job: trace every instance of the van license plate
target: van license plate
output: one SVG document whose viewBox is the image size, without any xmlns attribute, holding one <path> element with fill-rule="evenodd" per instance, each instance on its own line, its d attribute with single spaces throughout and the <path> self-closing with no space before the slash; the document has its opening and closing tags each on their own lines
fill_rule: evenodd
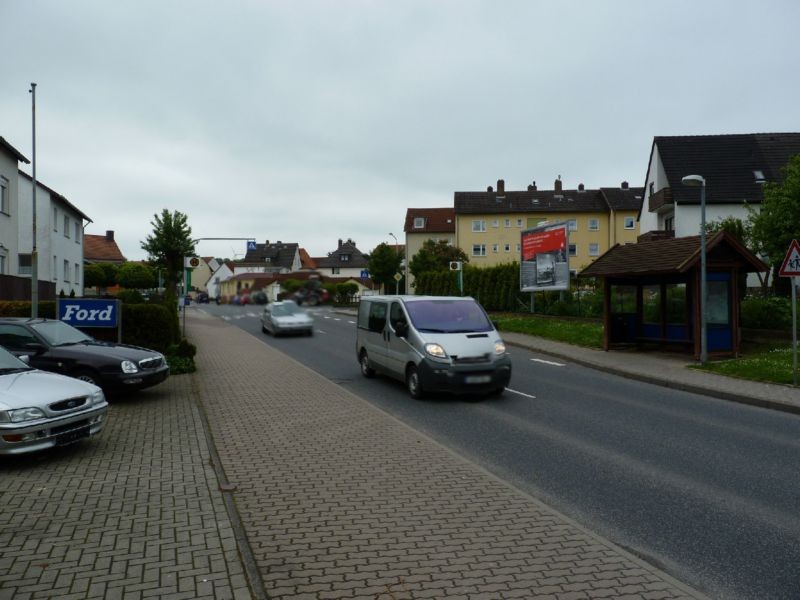
<svg viewBox="0 0 800 600">
<path fill-rule="evenodd" d="M 487 383 L 491 382 L 491 375 L 473 375 L 471 376 L 465 376 L 465 384 L 480 384 Z"/>
</svg>

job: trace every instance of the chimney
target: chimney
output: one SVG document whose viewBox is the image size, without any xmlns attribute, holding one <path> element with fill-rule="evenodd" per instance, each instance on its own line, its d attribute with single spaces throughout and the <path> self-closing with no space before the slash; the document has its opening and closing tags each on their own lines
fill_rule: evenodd
<svg viewBox="0 0 800 600">
<path fill-rule="evenodd" d="M 105 236 L 105 240 L 113 242 L 114 240 L 114 231 L 112 230 L 107 230 Z"/>
<path fill-rule="evenodd" d="M 502 179 L 498 179 L 497 182 L 497 192 L 500 196 L 504 194 L 504 180 Z"/>
<path fill-rule="evenodd" d="M 342 246 L 342 239 L 338 239 L 338 248 L 341 248 Z"/>
<path fill-rule="evenodd" d="M 537 187 L 535 179 L 528 187 L 528 190 L 531 191 L 537 191 Z"/>
<path fill-rule="evenodd" d="M 583 183 L 580 183 L 578 187 L 578 192 L 581 193 L 585 192 L 585 187 Z"/>
<path fill-rule="evenodd" d="M 623 181 L 621 184 L 621 188 L 626 190 L 629 189 L 629 185 L 627 181 Z"/>
<path fill-rule="evenodd" d="M 558 196 L 562 195 L 562 182 L 559 174 L 557 180 L 555 180 L 554 187 L 555 195 Z"/>
<path fill-rule="evenodd" d="M 487 188 L 487 192 L 493 192 L 493 188 L 492 186 L 488 186 Z"/>
</svg>

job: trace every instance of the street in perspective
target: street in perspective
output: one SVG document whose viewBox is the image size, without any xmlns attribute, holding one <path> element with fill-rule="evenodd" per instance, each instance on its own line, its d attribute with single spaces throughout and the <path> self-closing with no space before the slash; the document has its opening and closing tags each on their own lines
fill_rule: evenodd
<svg viewBox="0 0 800 600">
<path fill-rule="evenodd" d="M 800 423 L 794 415 L 626 379 L 538 351 L 533 338 L 508 348 L 517 371 L 501 397 L 461 398 L 444 394 L 413 401 L 403 384 L 387 377 L 363 378 L 355 353 L 356 313 L 314 307 L 314 336 L 265 334 L 257 307 L 201 305 L 187 310 L 188 335 L 198 344 L 198 373 L 169 378 L 163 385 L 111 403 L 109 427 L 100 437 L 50 453 L 2 462 L 4 518 L 0 531 L 4 545 L 0 597 L 371 598 L 603 598 L 791 598 L 797 588 L 798 529 L 794 513 L 798 489 L 791 475 L 797 462 Z"/>
</svg>

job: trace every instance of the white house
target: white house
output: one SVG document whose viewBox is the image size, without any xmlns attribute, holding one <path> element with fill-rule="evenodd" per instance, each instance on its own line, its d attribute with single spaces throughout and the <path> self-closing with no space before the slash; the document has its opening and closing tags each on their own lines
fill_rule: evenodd
<svg viewBox="0 0 800 600">
<path fill-rule="evenodd" d="M 682 185 L 682 178 L 689 175 L 700 175 L 706 180 L 706 222 L 729 217 L 748 219 L 747 204 L 758 211 L 763 196 L 762 189 L 764 182 L 778 182 L 782 180 L 781 170 L 793 155 L 800 154 L 800 133 L 776 133 L 769 134 L 712 135 L 696 136 L 656 136 L 653 141 L 645 184 L 645 197 L 640 214 L 640 233 L 659 232 L 680 237 L 699 235 L 701 217 L 699 188 Z"/>
<path fill-rule="evenodd" d="M 37 180 L 36 197 L 36 240 L 38 256 L 38 276 L 40 280 L 51 281 L 55 284 L 55 294 L 62 292 L 69 296 L 72 291 L 77 296 L 83 296 L 84 226 L 92 220 L 62 196 Z M 19 171 L 19 275 L 30 275 L 32 270 L 31 255 L 33 244 L 33 233 L 30 225 L 33 221 L 33 180 L 28 174 Z"/>
<path fill-rule="evenodd" d="M 20 222 L 19 207 L 19 162 L 27 163 L 31 162 L 4 139 L 0 136 L 0 275 L 18 275 L 19 233 Z"/>
<path fill-rule="evenodd" d="M 339 239 L 337 248 L 324 257 L 313 257 L 312 259 L 316 267 L 316 271 L 323 275 L 328 276 L 351 278 L 360 278 L 363 272 L 368 269 L 368 259 L 357 247 L 355 242 L 350 238 L 345 241 Z"/>
<path fill-rule="evenodd" d="M 233 263 L 223 263 L 218 265 L 217 269 L 213 271 L 206 283 L 207 292 L 210 298 L 216 298 L 220 293 L 220 284 L 232 277 L 234 273 L 233 268 Z"/>
</svg>

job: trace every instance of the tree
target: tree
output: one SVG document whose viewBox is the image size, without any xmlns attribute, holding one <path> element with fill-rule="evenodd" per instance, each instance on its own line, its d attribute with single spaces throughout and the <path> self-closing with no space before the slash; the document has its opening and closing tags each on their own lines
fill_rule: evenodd
<svg viewBox="0 0 800 600">
<path fill-rule="evenodd" d="M 372 280 L 388 289 L 394 290 L 397 283 L 394 279 L 394 275 L 399 271 L 402 260 L 402 256 L 386 243 L 380 243 L 373 251 L 370 255 L 368 266 L 370 276 Z"/>
<path fill-rule="evenodd" d="M 119 267 L 117 275 L 117 280 L 120 285 L 129 289 L 146 289 L 155 287 L 155 273 L 152 267 L 141 263 L 127 262 Z"/>
<path fill-rule="evenodd" d="M 463 263 L 467 263 L 469 259 L 463 250 L 444 241 L 427 240 L 423 244 L 421 248 L 414 256 L 409 263 L 409 269 L 415 279 L 425 272 L 448 270 L 450 261 L 459 261 Z"/>
<path fill-rule="evenodd" d="M 750 220 L 754 243 L 766 254 L 768 264 L 772 267 L 773 281 L 777 282 L 777 272 L 793 239 L 800 239 L 800 155 L 794 155 L 782 170 L 783 183 L 765 182 L 760 212 L 751 211 Z"/>
<path fill-rule="evenodd" d="M 112 263 L 94 263 L 84 266 L 84 287 L 91 287 L 100 288 L 104 294 L 106 288 L 117 284 L 117 266 Z"/>
<path fill-rule="evenodd" d="M 186 215 L 178 211 L 170 213 L 168 209 L 163 209 L 160 215 L 156 214 L 151 222 L 153 233 L 147 237 L 145 242 L 141 242 L 141 248 L 147 252 L 151 263 L 164 269 L 167 288 L 174 291 L 182 276 L 184 257 L 194 255 L 195 245 L 191 237 L 191 228 L 188 224 Z"/>
</svg>

